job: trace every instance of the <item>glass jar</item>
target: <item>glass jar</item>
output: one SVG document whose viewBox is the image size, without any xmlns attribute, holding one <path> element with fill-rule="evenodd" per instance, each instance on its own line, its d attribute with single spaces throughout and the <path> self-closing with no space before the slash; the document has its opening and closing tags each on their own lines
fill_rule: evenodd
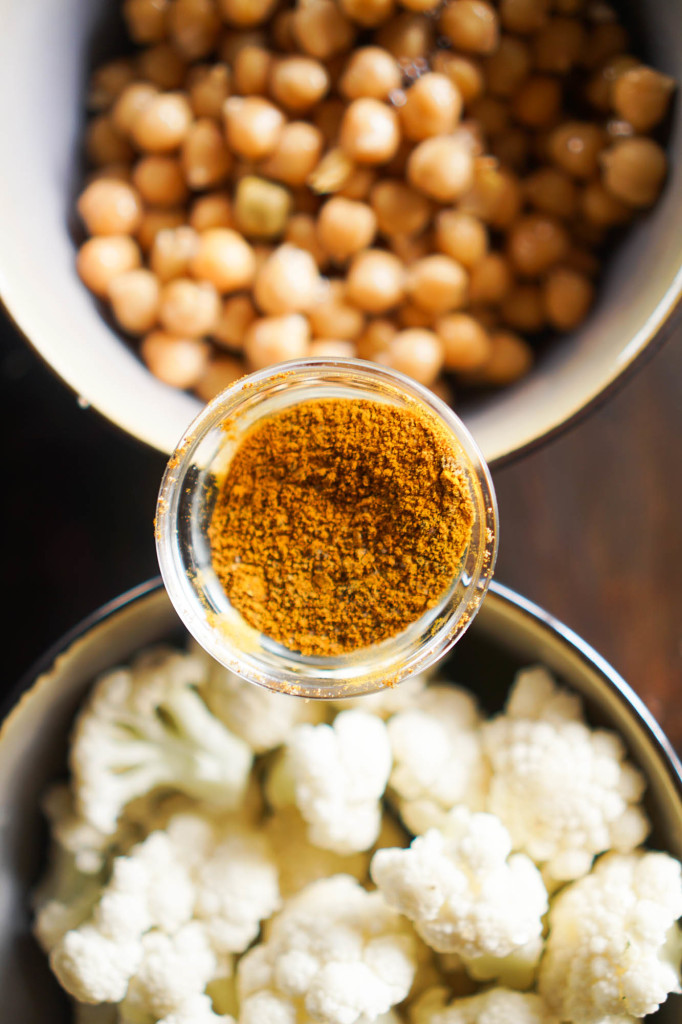
<svg viewBox="0 0 682 1024">
<path fill-rule="evenodd" d="M 373 692 L 428 668 L 457 642 L 477 612 L 493 573 L 497 548 L 497 507 L 490 473 L 471 435 L 450 408 L 427 389 L 400 373 L 356 359 L 299 359 L 243 377 L 211 401 L 189 427 L 169 461 L 161 484 L 156 515 L 156 544 L 161 573 L 172 603 L 190 633 L 217 661 L 245 679 L 277 691 L 312 698 L 348 697 Z M 456 578 L 439 603 L 398 635 L 359 650 L 333 657 L 305 656 L 290 650 L 250 626 L 230 602 L 212 566 L 208 530 L 215 499 L 230 462 L 245 433 L 259 420 L 301 402 L 330 398 L 372 400 L 427 413 L 444 428 L 467 481 L 476 513 L 472 533 Z"/>
</svg>

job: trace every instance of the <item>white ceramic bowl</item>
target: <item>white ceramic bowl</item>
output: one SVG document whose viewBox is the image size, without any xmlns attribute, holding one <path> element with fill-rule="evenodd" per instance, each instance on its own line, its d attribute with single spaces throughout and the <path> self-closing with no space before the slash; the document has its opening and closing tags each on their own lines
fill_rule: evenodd
<svg viewBox="0 0 682 1024">
<path fill-rule="evenodd" d="M 78 279 L 74 267 L 74 246 L 69 230 L 79 175 L 79 139 L 82 131 L 84 84 L 95 32 L 112 6 L 112 0 L 0 0 L 0 155 L 3 175 L 0 193 L 0 295 L 15 322 L 51 367 L 88 403 L 131 434 L 169 454 L 200 407 L 198 400 L 158 382 L 103 320 L 96 305 Z M 664 195 L 652 213 L 634 227 L 611 260 L 600 288 L 598 303 L 585 326 L 555 344 L 523 383 L 460 411 L 489 463 L 504 460 L 558 431 L 614 385 L 663 331 L 682 292 L 682 101 L 675 104 L 670 147 L 672 169 Z M 637 31 L 637 43 L 653 64 L 682 82 L 682 4 L 676 0 L 649 0 L 641 7 L 642 31 Z"/>
<path fill-rule="evenodd" d="M 39 797 L 51 781 L 63 775 L 68 732 L 74 714 L 95 675 L 127 660 L 142 647 L 185 635 L 160 583 L 152 580 L 94 614 L 49 651 L 26 681 L 27 689 L 0 729 L 0 982 L 2 1024 L 68 1024 L 68 1005 L 50 974 L 44 956 L 31 937 L 28 904 L 30 888 L 38 876 L 45 850 L 45 829 L 39 809 Z M 542 661 L 562 682 L 584 697 L 591 720 L 618 731 L 648 781 L 647 808 L 655 825 L 650 844 L 682 858 L 682 768 L 669 743 L 638 697 L 603 659 L 582 640 L 531 603 L 493 582 L 487 598 L 471 628 L 450 656 L 451 676 L 477 693 L 489 712 L 501 707 L 515 669 L 523 665 Z M 646 1019 L 653 1024 L 677 1024 L 681 1018 L 682 998 L 673 996 L 658 1014 Z"/>
</svg>

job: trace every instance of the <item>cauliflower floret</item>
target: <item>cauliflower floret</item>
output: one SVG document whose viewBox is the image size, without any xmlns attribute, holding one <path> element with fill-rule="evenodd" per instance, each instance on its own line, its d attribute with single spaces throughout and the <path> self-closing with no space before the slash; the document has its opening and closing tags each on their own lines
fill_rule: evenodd
<svg viewBox="0 0 682 1024">
<path fill-rule="evenodd" d="M 440 830 L 432 829 L 414 839 L 408 850 L 378 850 L 371 861 L 370 874 L 387 902 L 414 922 L 418 933 L 436 952 L 454 952 L 461 956 L 466 965 L 482 957 L 505 958 L 540 937 L 542 930 L 542 916 L 547 908 L 547 894 L 539 872 L 526 855 L 513 853 L 508 832 L 494 816 L 458 807 L 449 812 Z"/>
<path fill-rule="evenodd" d="M 358 710 L 340 712 L 332 725 L 298 725 L 292 731 L 285 751 L 268 780 L 267 795 L 273 807 L 280 808 L 295 804 L 308 825 L 308 837 L 312 844 L 342 855 L 369 849 L 376 840 L 381 824 L 381 799 L 391 770 L 391 753 L 385 724 L 377 717 Z"/>
<path fill-rule="evenodd" d="M 217 1015 L 214 1011 L 210 1000 L 205 994 L 191 998 L 161 1020 L 158 1024 L 236 1024 L 234 1017 L 227 1015 Z"/>
<path fill-rule="evenodd" d="M 491 989 L 481 994 L 449 1001 L 449 993 L 446 988 L 438 987 L 425 992 L 410 1008 L 410 1024 L 560 1024 L 559 1019 L 552 1014 L 542 997 L 536 994 L 521 993 L 501 987 Z"/>
<path fill-rule="evenodd" d="M 308 839 L 306 825 L 296 808 L 288 807 L 274 813 L 265 823 L 265 832 L 274 851 L 279 869 L 279 885 L 283 897 L 292 896 L 312 882 L 337 874 L 350 875 L 363 883 L 368 877 L 370 856 L 368 852 L 357 852 L 344 856 L 312 845 Z"/>
<path fill-rule="evenodd" d="M 575 698 L 555 686 L 545 671 L 520 673 L 512 691 L 507 712 L 483 726 L 483 744 L 493 769 L 487 809 L 499 817 L 511 833 L 514 848 L 525 852 L 540 866 L 551 889 L 561 882 L 587 874 L 595 855 L 610 848 L 625 853 L 642 844 L 649 830 L 649 822 L 638 804 L 646 784 L 640 773 L 626 760 L 623 743 L 614 733 L 591 729 L 576 717 L 581 709 Z"/>
<path fill-rule="evenodd" d="M 267 941 L 247 952 L 239 963 L 240 1024 L 260 1024 L 314 1019 L 333 1024 L 368 1024 L 402 1001 L 409 993 L 418 964 L 418 943 L 410 926 L 394 911 L 387 907 L 379 893 L 368 893 L 350 876 L 339 875 L 311 884 L 288 901 L 281 912 L 270 922 Z"/>
<path fill-rule="evenodd" d="M 434 685 L 426 688 L 409 709 L 391 717 L 387 726 L 394 762 L 389 785 L 389 794 L 396 804 L 406 827 L 417 835 L 432 827 L 438 827 L 446 813 L 454 806 L 462 803 L 474 810 L 483 810 L 487 791 L 489 768 L 482 752 L 479 729 L 480 719 L 473 695 L 453 685 Z"/>
<path fill-rule="evenodd" d="M 567 886 L 554 900 L 549 915 L 549 936 L 540 968 L 539 987 L 548 1004 L 559 1017 L 577 1024 L 599 1024 L 607 1018 L 610 1024 L 623 1024 L 654 1012 L 671 992 L 680 992 L 680 961 L 682 957 L 682 932 L 676 922 L 682 914 L 682 866 L 666 853 L 640 852 L 623 855 L 609 852 L 597 862 L 591 874 Z"/>
<path fill-rule="evenodd" d="M 165 786 L 230 808 L 241 800 L 252 764 L 252 751 L 242 740 L 232 734 L 209 710 L 196 689 L 205 680 L 205 666 L 200 659 L 183 653 L 160 648 L 142 653 L 129 668 L 117 669 L 100 678 L 76 723 L 71 745 L 70 760 L 78 809 L 87 822 L 103 833 L 114 833 L 121 811 L 131 800 Z"/>
</svg>

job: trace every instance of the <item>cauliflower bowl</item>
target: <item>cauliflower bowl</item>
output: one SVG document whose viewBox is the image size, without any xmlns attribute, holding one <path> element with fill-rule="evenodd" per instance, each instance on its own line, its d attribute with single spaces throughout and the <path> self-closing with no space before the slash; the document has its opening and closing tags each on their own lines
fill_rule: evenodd
<svg viewBox="0 0 682 1024">
<path fill-rule="evenodd" d="M 75 629 L 41 661 L 0 731 L 0 985 L 6 1024 L 48 1020 L 70 1024 L 73 1011 L 32 934 L 34 891 L 47 859 L 44 813 L 76 843 L 86 875 L 98 851 L 91 835 L 113 834 L 121 806 L 149 788 L 183 778 L 181 799 L 222 794 L 221 828 L 176 809 L 158 830 L 117 858 L 92 919 L 79 909 L 88 892 L 39 914 L 37 931 L 63 983 L 90 991 L 91 1002 L 116 1001 L 127 986 L 125 1018 L 84 1010 L 78 1024 L 167 1020 L 174 1024 L 220 1022 L 201 995 L 176 1011 L 172 993 L 216 972 L 216 949 L 228 962 L 250 945 L 266 920 L 263 937 L 239 962 L 243 1022 L 282 1020 L 272 993 L 282 989 L 282 963 L 290 964 L 288 999 L 307 986 L 309 1019 L 418 1024 L 475 1022 L 484 1011 L 510 1024 L 552 1024 L 572 1010 L 568 992 L 557 1018 L 533 1003 L 542 997 L 509 991 L 532 961 L 549 892 L 554 917 L 539 982 L 541 994 L 575 966 L 570 937 L 576 920 L 590 920 L 600 943 L 611 919 L 648 937 L 676 919 L 674 862 L 663 854 L 631 854 L 651 825 L 646 846 L 682 859 L 682 768 L 662 731 L 632 691 L 591 648 L 536 607 L 497 583 L 443 673 L 474 695 L 488 721 L 477 718 L 493 776 L 483 780 L 464 736 L 473 721 L 474 702 L 456 687 L 401 688 L 375 697 L 339 709 L 332 727 L 320 724 L 319 704 L 290 699 L 274 716 L 258 715 L 261 692 L 248 686 L 239 700 L 218 689 L 207 703 L 217 718 L 205 718 L 186 688 L 197 668 L 186 654 L 169 663 L 175 693 L 151 707 L 139 702 L 134 741 L 152 740 L 178 716 L 166 758 L 114 766 L 106 741 L 108 708 L 128 697 L 126 687 L 153 679 L 156 661 L 146 651 L 161 644 L 184 647 L 187 639 L 162 587 L 154 580 L 119 598 Z M 582 747 L 569 750 L 576 778 L 591 764 L 593 801 L 582 822 L 587 840 L 561 834 L 561 813 L 554 833 L 531 832 L 513 784 L 528 731 L 551 737 L 556 760 L 563 736 Z M 291 790 L 312 762 L 342 765 L 346 750 L 352 762 L 363 756 L 363 801 L 337 808 L 331 821 L 307 806 L 301 785 L 292 806 Z M 445 726 L 450 720 L 460 729 L 459 778 L 442 770 L 438 784 L 430 785 L 416 772 L 409 740 L 423 727 Z M 348 963 L 326 963 L 312 979 L 309 956 L 296 944 L 303 933 L 311 944 L 322 920 L 343 937 L 343 950 L 363 942 L 361 1009 L 348 1010 Z M 459 899 L 460 919 L 435 905 L 427 892 L 428 876 L 446 864 L 453 886 L 474 854 L 491 898 L 483 916 Z M 432 971 L 434 954 L 441 977 L 463 963 L 472 978 L 499 986 L 468 1001 L 454 1016 Z M 62 786 L 71 725 L 81 712 L 72 744 L 80 744 L 82 819 L 75 833 Z M 680 959 L 679 933 L 670 929 L 666 949 L 649 959 L 648 975 L 662 992 L 675 987 L 665 964 Z M 254 829 L 247 779 L 254 753 L 271 815 L 268 827 Z M 387 795 L 395 816 L 376 817 L 377 797 L 386 785 L 386 734 L 393 763 Z M 386 1008 L 402 1002 L 413 971 L 424 986 L 406 1016 Z M 650 1020 L 659 1024 L 679 1021 L 681 998 L 673 994 Z M 360 888 L 378 828 L 382 828 L 370 872 L 379 893 Z M 141 968 L 130 933 L 148 921 Z M 190 768 L 182 753 L 200 735 L 203 756 Z M 106 937 L 113 928 L 129 931 L 112 956 Z M 234 878 L 220 870 L 221 858 L 249 866 Z M 469 806 L 450 809 L 464 784 Z M 268 848 L 280 857 L 278 891 Z M 593 853 L 608 847 L 617 851 L 601 857 L 588 875 Z M 409 849 L 397 815 L 417 838 Z M 158 963 L 164 963 L 166 993 L 158 991 Z M 114 781 L 107 791 L 101 787 L 103 765 Z M 298 739 L 277 754 L 284 734 Z M 308 838 L 294 832 L 306 817 Z M 635 893 L 631 908 L 617 894 Z M 233 804 L 241 786 L 241 813 Z"/>
</svg>

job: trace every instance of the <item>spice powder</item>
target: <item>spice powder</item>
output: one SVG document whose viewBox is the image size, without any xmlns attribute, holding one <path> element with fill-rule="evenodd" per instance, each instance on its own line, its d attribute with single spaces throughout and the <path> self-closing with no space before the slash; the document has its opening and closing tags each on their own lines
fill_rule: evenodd
<svg viewBox="0 0 682 1024">
<path fill-rule="evenodd" d="M 257 422 L 241 441 L 217 495 L 209 529 L 212 565 L 232 604 L 252 626 L 289 649 L 307 656 L 333 656 L 353 651 L 397 635 L 438 602 L 455 578 L 472 532 L 474 509 L 469 487 L 450 437 L 428 414 L 370 400 L 328 399 L 303 402 Z"/>
</svg>

